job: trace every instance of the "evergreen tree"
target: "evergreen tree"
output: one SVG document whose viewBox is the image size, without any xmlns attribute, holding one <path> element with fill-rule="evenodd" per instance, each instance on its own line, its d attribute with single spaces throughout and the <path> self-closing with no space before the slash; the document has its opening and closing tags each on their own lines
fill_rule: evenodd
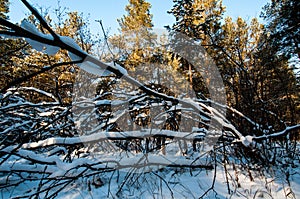
<svg viewBox="0 0 300 199">
<path fill-rule="evenodd" d="M 255 66 L 253 74 L 253 81 L 256 85 L 257 98 L 256 103 L 256 113 L 253 113 L 266 124 L 277 123 L 281 120 L 288 124 L 295 124 L 300 121 L 299 114 L 298 114 L 300 106 L 299 107 L 300 94 L 299 85 L 297 85 L 296 76 L 293 69 L 290 65 L 289 59 L 283 54 L 279 55 L 277 46 L 273 46 L 274 43 L 270 42 L 266 42 L 268 36 L 264 34 L 262 37 L 264 42 L 259 45 L 256 52 L 252 55 L 255 57 Z M 282 122 L 280 127 L 277 124 L 277 128 L 283 129 Z M 268 113 L 273 112 L 273 117 Z"/>
<path fill-rule="evenodd" d="M 173 14 L 176 20 L 172 27 L 167 28 L 175 33 L 174 43 L 175 47 L 177 45 L 182 52 L 181 36 L 178 32 L 185 35 L 196 42 L 200 42 L 210 55 L 211 51 L 211 48 L 214 44 L 214 39 L 221 29 L 221 25 L 220 21 L 225 10 L 222 4 L 222 0 L 173 0 L 174 4 L 173 8 L 168 13 Z M 209 84 L 211 78 L 207 78 L 204 80 L 199 72 L 195 70 L 194 66 L 189 62 L 187 60 L 178 58 L 176 54 L 172 57 L 175 58 L 180 59 L 180 69 L 181 73 L 186 74 L 186 77 L 189 81 L 197 95 L 209 97 L 209 94 L 206 88 L 206 85 Z M 205 71 L 208 77 L 211 77 L 209 69 Z M 196 57 L 197 52 L 193 52 Z M 190 48 L 184 51 L 190 51 Z"/>
<path fill-rule="evenodd" d="M 135 66 L 148 61 L 151 54 L 150 52 L 154 44 L 155 35 L 151 31 L 153 26 L 152 21 L 152 16 L 150 13 L 151 4 L 143 0 L 129 0 L 129 3 L 126 7 L 127 15 L 125 15 L 120 19 L 118 20 L 120 27 L 121 35 L 114 35 L 110 40 L 110 42 L 114 48 L 118 50 L 119 52 L 116 58 L 120 64 L 121 62 L 128 70 L 134 70 Z"/>
<path fill-rule="evenodd" d="M 67 52 L 63 50 L 59 50 L 56 54 L 50 55 L 37 51 L 34 49 L 22 39 L 6 39 L 4 38 L 0 40 L 3 45 L 1 45 L 0 50 L 4 52 L 0 56 L 2 65 L 1 76 L 1 83 L 2 87 L 1 90 L 4 91 L 9 88 L 22 86 L 25 87 L 33 87 L 52 94 L 63 104 L 67 104 L 71 102 L 73 85 L 75 78 L 77 67 L 74 65 L 61 64 L 60 66 L 44 72 L 38 72 L 43 70 L 47 67 L 51 67 L 57 63 L 70 62 L 70 60 Z M 87 30 L 86 23 L 80 15 L 76 12 L 69 12 L 65 20 L 58 24 L 51 25 L 52 20 L 47 14 L 45 17 L 49 24 L 54 27 L 54 30 L 63 36 L 67 36 L 73 38 L 82 48 L 88 52 L 91 50 L 92 45 L 92 41 L 86 38 L 83 33 Z M 39 93 L 26 91 L 24 94 L 29 101 L 36 102 L 53 100 Z M 29 16 L 27 20 L 39 29 L 39 31 L 47 33 L 47 32 L 37 21 L 33 16 Z M 25 79 L 33 74 L 37 74 L 27 79 Z"/>
<path fill-rule="evenodd" d="M 254 132 L 262 132 L 272 126 L 271 131 L 277 131 L 284 128 L 282 121 L 289 123 L 295 123 L 297 102 L 298 97 L 295 77 L 289 68 L 287 60 L 284 56 L 279 56 L 277 47 L 270 44 L 267 45 L 266 29 L 255 17 L 249 25 L 240 16 L 235 22 L 229 16 L 221 23 L 222 15 L 225 9 L 222 5 L 222 1 L 212 0 L 193 1 L 181 0 L 174 0 L 174 6 L 170 13 L 174 15 L 176 20 L 171 29 L 175 31 L 183 33 L 197 41 L 204 47 L 215 62 L 221 73 L 226 88 L 228 105 L 233 107 L 239 110 L 256 122 L 264 124 L 261 128 L 251 127 L 247 127 L 244 120 L 239 120 L 236 116 L 230 117 L 234 122 L 240 131 L 245 133 Z M 194 88 L 203 89 L 203 85 L 199 88 L 199 81 L 193 81 Z M 184 70 L 188 70 L 188 65 L 183 64 Z M 204 83 L 200 81 L 200 85 Z M 192 77 L 195 77 L 195 72 Z"/>
<path fill-rule="evenodd" d="M 262 15 L 267 22 L 268 22 L 267 26 L 270 33 L 271 39 L 273 43 L 274 47 L 276 46 L 280 47 L 280 53 L 282 53 L 289 57 L 291 57 L 293 54 L 298 56 L 300 60 L 300 33 L 299 35 L 300 29 L 300 13 L 299 9 L 300 5 L 300 0 L 273 0 L 264 7 L 264 11 Z"/>
<path fill-rule="evenodd" d="M 299 80 L 300 80 L 299 71 L 300 49 L 300 38 L 299 34 L 300 30 L 300 10 L 299 12 L 300 2 L 297 0 L 273 0 L 265 6 L 262 15 L 267 22 L 267 29 L 268 41 L 271 47 L 270 48 L 274 49 L 273 52 L 277 57 L 272 59 L 282 58 L 287 62 L 288 59 L 290 62 L 286 68 L 286 73 L 296 73 L 297 82 L 296 86 L 299 94 Z M 297 118 L 294 113 L 300 110 L 300 98 L 298 94 L 293 94 L 289 95 L 289 105 L 291 113 L 290 119 L 294 121 L 299 121 L 299 115 Z M 293 108 L 292 104 L 297 107 L 294 111 L 291 111 Z M 290 80 L 294 80 L 294 78 L 290 78 Z M 290 61 L 293 59 L 294 63 Z"/>
<path fill-rule="evenodd" d="M 0 0 L 0 17 L 3 18 L 7 19 L 8 17 L 7 18 L 7 14 L 9 11 L 9 1 L 7 0 Z"/>
<path fill-rule="evenodd" d="M 24 50 L 28 48 L 28 46 L 24 41 L 23 39 L 14 39 L 3 37 L 0 36 L 0 62 L 1 64 L 0 77 L 1 93 L 4 87 L 8 86 L 8 83 L 15 79 L 18 74 L 22 73 L 26 73 L 26 71 L 19 70 L 19 69 L 15 64 L 15 60 L 18 59 L 24 59 L 25 55 L 26 54 Z M 0 0 L 0 17 L 5 19 L 9 19 L 8 18 L 7 14 L 9 13 L 9 1 L 7 0 Z M 0 26 L 0 30 L 4 30 L 4 27 Z"/>
<path fill-rule="evenodd" d="M 208 36 L 212 36 L 218 32 L 220 28 L 220 21 L 225 11 L 225 7 L 222 4 L 222 0 L 173 0 L 174 4 L 173 8 L 167 13 L 174 15 L 176 22 L 173 24 L 172 29 L 174 31 L 183 33 L 192 38 L 197 40 L 201 40 L 206 44 L 210 44 L 204 42 L 207 42 Z"/>
</svg>

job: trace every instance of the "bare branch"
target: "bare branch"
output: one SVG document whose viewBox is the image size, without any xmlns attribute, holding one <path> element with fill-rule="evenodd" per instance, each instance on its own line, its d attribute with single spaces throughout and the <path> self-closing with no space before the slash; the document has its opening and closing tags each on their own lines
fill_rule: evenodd
<svg viewBox="0 0 300 199">
<path fill-rule="evenodd" d="M 60 39 L 60 38 L 52 29 L 48 24 L 45 19 L 41 16 L 37 10 L 33 7 L 25 0 L 21 0 L 23 3 L 32 13 L 40 22 L 43 27 L 46 28 L 53 37 L 55 41 L 56 40 L 59 41 Z"/>
<path fill-rule="evenodd" d="M 6 90 L 10 88 L 18 85 L 26 81 L 27 81 L 32 78 L 43 73 L 51 70 L 58 67 L 66 65 L 70 65 L 80 63 L 83 61 L 73 61 L 71 62 L 67 62 L 57 63 L 47 67 L 44 67 L 38 71 L 22 77 L 20 77 L 7 84 L 5 87 L 0 90 L 1 93 L 6 91 Z"/>
<path fill-rule="evenodd" d="M 300 124 L 298 124 L 296 125 L 287 127 L 283 130 L 279 132 L 270 134 L 269 135 L 265 135 L 257 137 L 253 137 L 253 140 L 259 141 L 260 140 L 265 140 L 271 138 L 276 138 L 281 137 L 286 135 L 292 131 L 298 132 L 299 134 L 299 131 L 296 131 L 300 129 Z"/>
</svg>

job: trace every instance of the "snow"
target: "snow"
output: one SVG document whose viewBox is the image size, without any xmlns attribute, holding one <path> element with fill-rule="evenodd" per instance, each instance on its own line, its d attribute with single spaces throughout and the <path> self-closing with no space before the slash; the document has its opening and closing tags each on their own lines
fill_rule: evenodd
<svg viewBox="0 0 300 199">
<path fill-rule="evenodd" d="M 80 47 L 75 41 L 75 40 L 67 36 L 61 36 L 59 37 L 62 42 L 71 47 L 87 55 L 87 53 L 83 51 Z M 84 58 L 78 56 L 71 52 L 68 52 L 68 53 L 70 57 L 73 61 L 80 61 Z"/>
<path fill-rule="evenodd" d="M 203 171 L 200 169 L 180 169 L 160 168 L 160 172 L 154 166 L 144 169 L 140 168 L 130 169 L 122 169 L 117 172 L 113 172 L 101 173 L 92 177 L 84 179 L 79 175 L 71 185 L 64 188 L 56 197 L 57 199 L 71 198 L 75 199 L 90 198 L 173 198 L 199 198 L 201 195 L 204 198 L 219 198 L 223 199 L 228 198 L 270 198 L 279 199 L 284 198 L 289 191 L 294 190 L 295 198 L 299 198 L 300 174 L 294 175 L 290 186 L 282 184 L 283 179 L 278 176 L 278 178 L 266 177 L 254 174 L 254 181 L 250 180 L 247 172 L 243 172 L 235 173 L 235 170 L 230 167 L 228 168 L 229 176 L 233 176 L 229 180 L 231 193 L 228 193 L 225 174 L 224 167 L 218 166 L 215 171 Z M 83 159 L 73 164 L 65 164 L 47 168 L 45 174 L 49 173 L 51 177 L 57 177 L 57 180 L 63 174 L 74 176 L 78 175 L 83 170 L 74 170 L 71 172 L 65 172 L 73 168 L 84 165 Z M 31 181 L 22 184 L 13 192 L 13 196 L 25 194 L 24 191 L 28 190 L 28 187 L 36 187 L 38 182 Z M 152 157 L 157 162 L 161 161 L 165 163 L 170 163 L 162 158 L 155 159 L 153 155 L 148 161 L 152 161 Z M 11 191 L 9 189 L 4 193 L 4 198 L 10 198 Z M 122 165 L 128 164 L 131 156 L 129 155 L 128 159 L 124 160 Z M 239 186 L 234 180 L 234 176 L 239 176 Z M 7 182 L 7 178 L 2 177 L 0 180 L 3 184 Z M 101 169 L 100 164 L 95 164 L 94 169 Z M 96 186 L 95 180 L 101 181 L 100 186 Z M 146 157 L 138 157 L 135 159 L 145 160 Z M 118 193 L 123 182 L 124 183 L 122 191 Z M 37 170 L 45 169 L 45 167 L 36 167 Z M 206 191 L 213 186 L 213 190 Z M 21 169 L 15 166 L 14 170 Z M 26 169 L 33 169 L 34 167 L 29 168 L 23 167 Z M 214 180 L 214 174 L 216 174 L 215 183 Z M 108 159 L 103 159 L 104 163 Z"/>
<path fill-rule="evenodd" d="M 128 75 L 128 74 L 127 70 L 123 67 L 117 64 L 116 64 L 115 68 L 119 70 L 123 75 Z"/>
<path fill-rule="evenodd" d="M 78 64 L 79 67 L 89 73 L 99 76 L 110 76 L 112 74 L 111 72 L 107 70 L 102 68 L 96 64 L 95 64 L 90 61 L 83 61 L 82 63 Z M 82 59 L 80 58 L 79 60 L 79 57 L 69 52 L 69 54 L 71 58 L 73 61 L 78 61 Z"/>
<path fill-rule="evenodd" d="M 111 62 L 109 63 L 105 63 L 105 64 L 110 66 L 114 68 L 119 70 L 123 75 L 128 75 L 128 71 L 123 67 L 118 64 L 114 63 L 115 62 Z"/>
<path fill-rule="evenodd" d="M 201 132 L 205 133 L 208 131 L 204 128 L 192 127 L 192 132 Z"/>
<path fill-rule="evenodd" d="M 96 152 L 86 157 L 78 157 L 73 159 L 72 162 L 63 161 L 64 157 L 53 155 L 49 157 L 30 151 L 39 146 L 43 146 L 43 150 L 47 148 L 47 144 L 71 143 L 88 143 L 90 140 L 95 142 L 98 138 L 133 135 L 140 136 L 146 136 L 152 133 L 156 134 L 174 135 L 176 132 L 166 130 L 161 132 L 157 131 L 146 131 L 126 132 L 104 132 L 72 138 L 48 139 L 43 142 L 31 143 L 23 144 L 20 149 L 14 152 L 19 158 L 13 159 L 0 166 L 0 172 L 18 172 L 27 171 L 37 174 L 33 179 L 39 179 L 45 177 L 55 179 L 48 184 L 44 184 L 45 188 L 53 182 L 65 182 L 60 178 L 73 179 L 73 183 L 65 187 L 56 197 L 57 199 L 70 198 L 78 199 L 85 198 L 149 198 L 153 197 L 160 198 L 198 198 L 202 196 L 206 198 L 272 198 L 277 199 L 286 198 L 287 194 L 294 194 L 294 198 L 299 198 L 300 174 L 298 168 L 300 161 L 295 161 L 296 167 L 291 167 L 279 169 L 275 167 L 272 170 L 273 175 L 268 174 L 264 169 L 260 170 L 248 170 L 237 164 L 233 167 L 232 163 L 227 163 L 227 170 L 224 169 L 224 163 L 218 163 L 216 168 L 213 161 L 209 159 L 207 155 L 197 152 L 183 156 L 179 151 L 178 143 L 172 142 L 166 146 L 166 154 L 154 152 L 152 153 L 137 153 L 121 151 L 107 150 L 107 152 Z M 33 187 L 37 187 L 40 180 L 25 181 L 14 189 L 6 189 L 2 193 L 2 197 L 7 198 L 15 197 L 19 195 L 26 196 L 35 192 L 27 192 Z M 13 183 L 19 179 L 14 175 L 9 176 L 0 176 L 0 184 Z M 186 165 L 212 165 L 214 169 L 192 168 L 183 167 Z M 42 164 L 28 164 L 25 162 L 18 162 L 20 157 L 31 160 L 42 162 Z M 10 153 L 14 151 L 19 146 L 11 146 L 1 150 Z M 246 142 L 251 143 L 252 136 L 245 136 L 241 138 Z M 285 182 L 285 173 L 290 172 L 290 183 Z M 194 127 L 193 131 L 201 131 L 201 128 Z M 183 166 L 176 168 L 171 167 L 176 164 Z M 230 193 L 228 193 L 227 186 L 227 180 L 229 184 Z M 178 132 L 177 136 L 180 137 L 182 132 Z M 226 170 L 228 172 L 227 179 L 225 174 Z M 58 147 L 60 151 L 63 147 Z M 252 180 L 248 175 L 252 175 Z M 47 162 L 47 166 L 43 164 Z"/>
<path fill-rule="evenodd" d="M 31 121 L 25 121 L 19 124 L 14 124 L 4 130 L 5 131 L 0 132 L 0 135 L 4 134 L 3 135 L 7 134 L 14 129 L 17 129 L 18 127 L 22 127 L 26 125 L 31 123 Z"/>
<path fill-rule="evenodd" d="M 2 37 L 4 39 L 19 39 L 19 37 L 15 36 L 8 35 L 0 33 L 0 37 Z"/>
<path fill-rule="evenodd" d="M 53 115 L 54 115 L 55 111 L 51 110 L 52 111 L 43 112 L 39 113 L 39 116 L 43 117 L 47 117 Z"/>
<path fill-rule="evenodd" d="M 118 70 L 124 75 L 128 75 L 128 73 L 126 69 L 119 65 L 118 64 L 110 63 L 105 64 L 101 67 L 98 65 L 90 61 L 89 59 L 83 60 L 86 57 L 81 57 L 69 51 L 68 53 L 71 60 L 76 61 L 83 61 L 82 63 L 78 64 L 80 68 L 92 74 L 102 76 L 108 76 L 112 74 L 110 71 L 106 70 L 103 66 L 110 66 Z M 26 41 L 36 50 L 40 52 L 44 52 L 50 55 L 53 55 L 57 53 L 60 48 L 61 47 L 54 46 L 47 44 L 39 42 L 29 38 L 25 38 Z M 31 23 L 27 20 L 23 20 L 21 23 L 21 27 L 30 32 L 41 38 L 43 38 L 47 40 L 54 40 L 53 36 L 49 34 L 44 34 L 39 31 L 35 25 Z M 60 36 L 59 38 L 63 43 L 84 54 L 88 57 L 90 56 L 80 48 L 80 47 L 75 41 L 75 40 L 69 37 L 65 36 Z"/>
<path fill-rule="evenodd" d="M 64 43 L 75 49 L 79 51 L 81 51 L 81 52 L 86 54 L 76 42 L 75 40 L 67 36 L 60 36 L 60 40 Z"/>
<path fill-rule="evenodd" d="M 85 51 L 84 52 L 81 48 L 75 41 L 75 40 L 69 37 L 65 36 L 60 36 L 60 39 L 62 42 L 86 55 L 86 57 L 82 57 L 78 56 L 71 52 L 70 51 L 68 52 L 69 56 L 72 60 L 73 61 L 82 61 L 82 63 L 77 64 L 79 67 L 89 73 L 99 76 L 108 76 L 112 74 L 112 73 L 105 68 L 103 68 L 89 60 L 97 59 L 90 56 L 92 55 L 88 55 Z M 87 58 L 84 60 L 82 59 Z"/>
<path fill-rule="evenodd" d="M 98 100 L 93 103 L 97 106 L 106 105 L 110 105 L 111 104 L 111 100 Z"/>
<path fill-rule="evenodd" d="M 95 106 L 108 105 L 115 106 L 119 106 L 123 104 L 127 104 L 128 103 L 127 101 L 119 100 L 115 100 L 111 101 L 113 100 L 109 100 L 103 99 L 105 100 L 97 100 L 93 102 L 95 105 Z"/>
<path fill-rule="evenodd" d="M 247 135 L 248 136 L 244 136 L 240 138 L 241 141 L 244 146 L 248 147 L 253 144 L 253 136 Z"/>
<path fill-rule="evenodd" d="M 18 171 L 25 171 L 38 173 L 37 172 L 43 173 L 41 172 L 47 173 L 51 173 L 56 171 L 56 168 L 52 166 L 48 166 L 49 167 L 45 168 L 47 166 L 38 165 L 29 165 L 23 164 L 25 165 L 15 164 L 13 165 L 9 164 L 4 164 L 0 165 L 0 172 Z"/>
<path fill-rule="evenodd" d="M 269 135 L 265 135 L 256 137 L 253 138 L 257 140 L 261 139 L 264 139 L 273 137 L 277 137 L 286 133 L 289 131 L 293 130 L 294 129 L 298 129 L 300 128 L 300 124 L 298 124 L 291 126 L 287 127 L 283 130 L 279 132 L 270 134 Z"/>
<path fill-rule="evenodd" d="M 59 101 L 54 95 L 50 93 L 39 89 L 34 87 L 20 87 L 16 88 L 11 88 L 7 90 L 12 91 L 23 90 L 28 91 L 26 90 L 30 91 L 34 91 L 41 94 L 51 98 L 55 100 L 57 102 Z"/>
<path fill-rule="evenodd" d="M 36 41 L 29 38 L 25 38 L 25 39 L 34 49 L 38 51 L 48 53 L 46 54 L 52 55 L 56 54 L 60 48 L 60 47 L 47 44 Z M 47 40 L 54 40 L 53 36 L 49 34 L 44 34 L 39 31 L 34 24 L 33 24 L 26 20 L 23 20 L 21 23 L 21 27 L 34 34 L 38 36 Z M 62 42 L 71 47 L 85 54 L 86 54 L 72 38 L 65 36 L 60 36 L 59 38 Z M 74 54 L 75 53 L 68 52 L 70 57 L 73 61 L 78 61 L 82 60 L 82 58 Z"/>
<path fill-rule="evenodd" d="M 58 52 L 60 48 L 56 46 L 53 46 L 45 44 L 45 53 L 49 55 L 54 55 Z"/>
<path fill-rule="evenodd" d="M 28 42 L 32 47 L 33 48 L 38 51 L 41 52 L 42 52 L 44 48 L 44 44 L 28 38 L 24 39 L 27 41 L 25 42 Z"/>
<path fill-rule="evenodd" d="M 124 104 L 128 104 L 128 101 L 118 100 L 113 100 L 112 102 L 111 100 L 111 105 L 114 106 L 119 106 Z"/>
<path fill-rule="evenodd" d="M 44 51 L 46 53 L 50 55 L 53 55 L 57 53 L 60 48 L 56 46 L 49 45 L 33 40 L 29 38 L 25 38 L 26 41 L 36 50 L 42 52 Z M 30 32 L 38 36 L 48 40 L 54 40 L 52 36 L 49 34 L 44 34 L 39 31 L 34 24 L 31 23 L 27 20 L 23 20 L 21 23 L 21 27 Z M 44 50 L 45 48 L 45 51 Z"/>
<path fill-rule="evenodd" d="M 36 26 L 28 21 L 28 19 L 27 21 L 26 19 L 21 22 L 21 27 L 30 32 L 38 36 L 42 37 L 46 36 L 44 34 L 39 31 L 38 30 Z M 53 38 L 52 39 L 53 41 Z"/>
<path fill-rule="evenodd" d="M 282 167 L 258 165 L 243 164 L 243 158 L 231 157 L 222 157 L 226 153 L 230 154 L 229 145 L 223 146 L 216 141 L 223 133 L 223 127 L 227 127 L 229 134 L 234 134 L 236 142 L 240 142 L 246 147 L 253 147 L 256 140 L 283 135 L 287 132 L 300 127 L 300 125 L 291 126 L 278 133 L 257 137 L 249 135 L 244 136 L 228 121 L 223 113 L 203 102 L 188 98 L 178 99 L 154 92 L 162 97 L 179 101 L 178 107 L 173 106 L 169 111 L 175 110 L 199 112 L 205 116 L 199 115 L 203 120 L 211 122 L 209 129 L 200 128 L 191 126 L 191 132 L 176 131 L 157 129 L 148 129 L 119 132 L 113 132 L 103 131 L 101 124 L 80 135 L 75 134 L 70 137 L 64 137 L 60 133 L 65 130 L 65 126 L 50 119 L 53 115 L 56 121 L 66 117 L 68 108 L 58 108 L 57 100 L 52 94 L 30 87 L 19 87 L 20 90 L 31 90 L 55 99 L 55 103 L 34 104 L 24 100 L 15 101 L 11 103 L 0 107 L 3 114 L 8 110 L 13 111 L 16 107 L 22 111 L 12 116 L 20 116 L 9 126 L 1 127 L 0 135 L 4 136 L 22 127 L 31 126 L 27 129 L 18 131 L 19 134 L 33 133 L 35 139 L 0 148 L 1 159 L 0 170 L 0 185 L 23 182 L 1 190 L 1 197 L 6 198 L 27 197 L 38 189 L 45 191 L 36 197 L 46 198 L 57 189 L 63 188 L 56 197 L 61 198 L 193 198 L 203 197 L 208 198 L 285 198 L 289 196 L 300 197 L 299 189 L 300 185 L 299 163 L 299 156 L 291 160 L 283 156 L 277 157 Z M 109 66 L 119 70 L 122 74 L 127 75 L 127 70 L 120 66 L 110 63 L 101 65 L 102 62 L 94 62 L 95 59 L 83 51 L 73 39 L 61 36 L 61 41 L 85 55 L 87 59 L 79 64 L 80 68 L 90 73 L 101 76 L 107 76 L 111 74 L 104 66 Z M 87 100 L 76 105 L 86 107 L 84 103 L 91 104 L 92 115 L 96 110 L 95 106 L 108 105 L 117 106 L 125 104 L 134 98 L 126 100 Z M 148 151 L 144 149 L 138 152 L 133 147 L 139 147 L 145 143 L 145 138 L 154 139 L 162 136 L 166 137 L 165 146 Z M 60 48 L 34 41 L 30 39 L 26 39 L 34 49 L 54 55 Z M 21 26 L 36 35 L 48 40 L 53 40 L 52 36 L 43 34 L 30 22 L 23 20 Z M 113 113 L 114 117 L 108 122 L 115 122 L 127 113 L 127 109 L 120 109 Z M 90 118 L 83 113 L 79 121 L 74 121 L 79 127 Z M 199 150 L 192 150 L 192 141 L 205 137 L 203 141 L 198 142 Z M 242 117 L 255 126 L 260 126 L 238 111 L 230 110 Z M 74 61 L 80 61 L 84 58 L 69 52 L 70 58 Z M 129 150 L 117 147 L 118 142 L 127 142 Z M 23 107 L 28 106 L 33 107 L 39 107 L 23 114 Z M 8 96 L 18 90 L 10 89 L 8 93 L 0 96 Z M 34 118 L 35 122 L 22 120 L 23 117 L 28 118 Z M 210 168 L 191 168 L 196 165 L 201 166 L 205 165 Z M 147 117 L 148 115 L 142 112 L 137 117 Z M 144 107 L 136 105 L 132 110 L 137 110 Z M 165 116 L 166 112 L 162 112 L 156 118 Z M 4 123 L 8 122 L 12 117 L 4 118 Z M 51 191 L 46 189 L 51 186 L 55 186 Z M 275 145 L 279 152 L 281 146 Z M 36 125 L 43 128 L 33 129 Z M 158 103 L 151 107 L 162 105 Z M 68 185 L 68 179 L 73 182 Z M 42 120 L 49 117 L 49 121 Z M 218 151 L 223 147 L 225 151 Z M 52 108 L 46 109 L 49 104 Z M 154 121 L 160 123 L 164 120 Z M 134 142 L 140 143 L 134 146 Z M 146 98 L 142 96 L 141 101 Z"/>
<path fill-rule="evenodd" d="M 114 139 L 118 138 L 119 139 L 125 139 L 129 137 L 139 138 L 143 138 L 158 135 L 163 135 L 169 137 L 180 138 L 186 140 L 191 140 L 195 139 L 195 137 L 203 136 L 203 132 L 183 132 L 167 130 L 153 129 L 144 129 L 143 131 L 139 131 L 119 132 L 104 132 L 94 133 L 90 135 L 81 136 L 77 137 L 71 137 L 65 138 L 61 137 L 49 138 L 45 140 L 41 140 L 37 142 L 27 143 L 23 144 L 22 147 L 23 148 L 27 149 L 32 148 L 44 147 L 54 145 L 68 145 L 93 142 L 104 140 Z"/>
</svg>

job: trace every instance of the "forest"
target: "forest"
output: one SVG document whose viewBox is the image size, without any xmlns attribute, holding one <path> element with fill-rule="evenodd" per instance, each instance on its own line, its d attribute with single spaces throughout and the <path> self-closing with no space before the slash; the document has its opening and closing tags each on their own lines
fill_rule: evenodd
<svg viewBox="0 0 300 199">
<path fill-rule="evenodd" d="M 0 0 L 0 157 L 0 198 L 7 198 L 151 198 L 292 198 L 300 198 L 300 47 L 300 0 L 271 0 L 262 8 L 260 17 L 249 20 L 224 16 L 226 9 L 221 0 L 173 0 L 173 6 L 167 13 L 175 18 L 174 23 L 166 25 L 163 33 L 155 30 L 151 10 L 151 4 L 145 0 L 130 0 L 124 9 L 126 13 L 118 20 L 119 32 L 112 35 L 99 19 L 99 34 L 92 33 L 88 20 L 85 13 L 67 10 L 58 3 L 56 8 L 46 9 L 35 5 L 26 0 L 20 0 L 27 10 L 26 18 L 17 23 L 11 21 L 9 17 L 11 0 Z"/>
</svg>

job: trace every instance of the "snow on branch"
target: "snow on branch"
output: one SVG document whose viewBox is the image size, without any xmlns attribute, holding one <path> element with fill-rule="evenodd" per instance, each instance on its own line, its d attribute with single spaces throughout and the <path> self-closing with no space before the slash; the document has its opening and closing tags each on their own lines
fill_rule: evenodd
<svg viewBox="0 0 300 199">
<path fill-rule="evenodd" d="M 71 64 L 76 63 L 82 69 L 90 73 L 100 76 L 114 75 L 124 80 L 143 91 L 140 95 L 133 94 L 126 100 L 103 99 L 99 96 L 79 102 L 75 102 L 73 106 L 63 107 L 53 94 L 31 87 L 9 88 L 23 82 L 24 78 L 17 79 L 1 90 L 0 97 L 0 155 L 0 188 L 15 187 L 24 181 L 36 181 L 38 189 L 31 192 L 31 186 L 19 198 L 40 197 L 39 193 L 50 193 L 54 195 L 69 184 L 83 177 L 87 179 L 97 173 L 106 173 L 118 170 L 129 171 L 128 178 L 136 169 L 146 173 L 163 167 L 196 169 L 215 170 L 216 176 L 217 154 L 218 150 L 223 150 L 224 159 L 220 162 L 225 166 L 228 158 L 224 155 L 231 153 L 227 149 L 237 143 L 241 143 L 245 152 L 249 152 L 247 147 L 252 146 L 254 142 L 283 136 L 289 133 L 300 129 L 300 124 L 288 127 L 279 132 L 261 136 L 243 135 L 236 128 L 226 117 L 226 113 L 219 110 L 212 103 L 223 110 L 229 110 L 259 129 L 258 124 L 242 113 L 230 107 L 208 100 L 201 100 L 175 97 L 161 93 L 145 85 L 129 75 L 125 69 L 118 65 L 104 63 L 83 51 L 73 39 L 56 34 L 37 10 L 25 0 L 21 0 L 50 34 L 41 33 L 36 26 L 25 20 L 19 26 L 1 18 L 0 23 L 7 30 L 0 30 L 0 35 L 23 37 L 34 49 L 50 54 L 54 54 L 60 49 L 67 50 L 73 62 L 67 62 Z M 152 107 L 162 106 L 162 101 L 171 102 L 168 108 L 162 109 L 151 122 L 155 121 L 162 121 L 167 114 L 180 112 L 180 118 L 197 122 L 198 126 L 190 125 L 191 130 L 167 130 L 149 127 L 138 130 L 127 131 L 107 130 L 106 125 L 115 123 L 125 118 L 127 104 L 135 106 L 130 112 L 141 111 L 135 115 L 135 119 L 143 114 L 147 116 L 144 112 Z M 54 102 L 32 103 L 19 96 L 18 90 L 37 92 L 54 100 Z M 73 120 L 77 112 L 69 110 L 77 106 L 82 119 L 78 123 L 84 124 L 92 114 L 96 115 L 94 125 L 83 133 L 75 127 L 77 123 Z M 60 63 L 44 68 L 28 77 L 43 73 L 67 63 Z M 103 115 L 107 114 L 108 121 L 104 122 L 96 112 L 101 108 L 105 109 Z M 124 108 L 113 113 L 106 109 L 107 106 Z M 147 101 L 146 105 L 136 105 L 136 101 Z M 154 97 L 159 100 L 148 103 L 148 98 Z M 212 144 L 208 142 L 210 138 L 218 140 Z M 216 143 L 223 147 L 215 147 Z M 168 153 L 162 152 L 167 148 Z M 3 90 L 8 93 L 1 94 Z M 189 152 L 192 145 L 193 151 Z M 226 136 L 231 138 L 226 140 Z M 198 148 L 194 146 L 198 143 Z"/>
<path fill-rule="evenodd" d="M 175 139 L 186 140 L 201 140 L 205 137 L 206 133 L 206 129 L 203 129 L 203 132 L 181 132 L 168 130 L 152 129 L 146 129 L 148 130 L 140 131 L 118 132 L 103 132 L 95 133 L 90 135 L 75 137 L 69 137 L 65 138 L 59 137 L 50 138 L 36 142 L 30 143 L 26 143 L 22 145 L 22 148 L 31 149 L 50 146 L 57 145 L 70 145 L 90 143 L 108 140 L 122 140 L 139 139 L 143 139 L 151 137 L 163 137 Z"/>
<path fill-rule="evenodd" d="M 281 137 L 292 131 L 295 131 L 299 133 L 300 125 L 300 124 L 296 124 L 296 125 L 286 127 L 285 129 L 279 132 L 274 133 L 261 136 L 255 137 L 253 137 L 253 140 L 259 141 L 260 140 L 265 140 L 271 138 Z"/>
<path fill-rule="evenodd" d="M 30 9 L 32 13 L 51 34 L 52 36 L 48 36 L 38 32 L 35 30 L 32 32 L 33 27 L 29 24 L 25 23 L 25 27 L 20 27 L 4 19 L 0 19 L 0 24 L 10 29 L 12 31 L 3 31 L 0 33 L 10 35 L 13 33 L 14 36 L 24 37 L 33 41 L 67 50 L 71 58 L 76 61 L 82 61 L 83 63 L 78 65 L 83 69 L 88 72 L 98 75 L 107 75 L 108 71 L 115 74 L 118 77 L 122 77 L 123 81 L 124 80 L 143 91 L 147 94 L 160 98 L 164 100 L 171 101 L 175 103 L 180 103 L 188 108 L 191 108 L 200 113 L 211 119 L 211 124 L 221 130 L 224 127 L 232 132 L 238 139 L 242 137 L 241 133 L 226 119 L 225 115 L 219 112 L 219 111 L 200 102 L 200 103 L 190 99 L 182 99 L 170 96 L 156 91 L 148 87 L 142 83 L 131 77 L 128 74 L 123 68 L 103 63 L 97 59 L 83 51 L 76 43 L 75 41 L 70 38 L 60 36 L 55 33 L 49 26 L 43 17 L 39 14 L 37 10 L 32 7 L 26 0 L 21 1 Z"/>
<path fill-rule="evenodd" d="M 59 101 L 54 95 L 50 93 L 39 89 L 34 87 L 20 87 L 16 88 L 12 88 L 8 89 L 8 91 L 12 91 L 14 92 L 19 90 L 23 91 L 21 90 L 28 91 L 33 91 L 48 97 L 53 99 L 57 102 L 59 102 Z"/>
</svg>

